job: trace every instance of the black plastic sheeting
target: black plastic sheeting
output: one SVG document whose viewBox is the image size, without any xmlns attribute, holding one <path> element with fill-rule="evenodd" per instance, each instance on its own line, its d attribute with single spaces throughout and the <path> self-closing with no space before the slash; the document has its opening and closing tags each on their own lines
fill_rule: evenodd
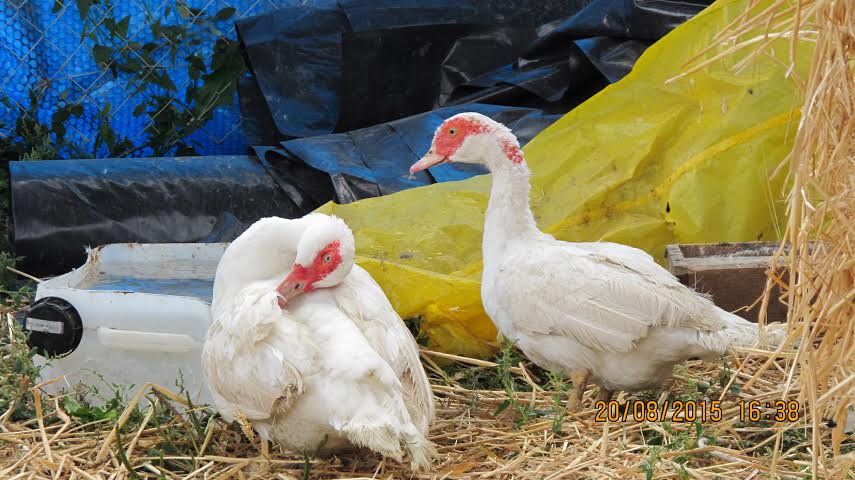
<svg viewBox="0 0 855 480">
<path fill-rule="evenodd" d="M 712 0 L 547 0 L 543 1 L 433 0 L 429 2 L 360 0 L 356 1 L 324 2 L 289 7 L 237 22 L 237 28 L 250 69 L 258 85 L 255 98 L 241 97 L 244 112 L 268 110 L 271 121 L 247 127 L 267 130 L 249 133 L 257 138 L 270 138 L 278 134 L 281 140 L 349 131 L 394 120 L 446 106 L 476 103 L 537 108 L 548 114 L 565 113 L 629 71 L 640 54 L 654 41 L 704 8 Z"/>
<path fill-rule="evenodd" d="M 299 217 L 331 199 L 344 203 L 436 182 L 458 180 L 485 172 L 473 165 L 444 165 L 410 176 L 407 167 L 427 150 L 434 130 L 444 118 L 465 110 L 479 111 L 511 127 L 523 144 L 575 106 L 628 73 L 638 56 L 654 41 L 701 10 L 710 0 L 320 0 L 301 0 L 268 14 L 243 19 L 236 24 L 251 76 L 237 85 L 244 130 L 251 145 L 256 156 L 10 162 L 11 210 L 8 235 L 15 255 L 25 256 L 24 269 L 39 275 L 60 273 L 84 263 L 84 247 L 119 242 L 215 242 L 232 240 L 253 222 L 265 216 Z"/>
<path fill-rule="evenodd" d="M 282 157 L 277 161 L 269 159 L 272 164 L 308 165 L 320 173 L 328 172 L 334 186 L 338 203 L 347 203 L 363 198 L 383 195 L 440 181 L 459 180 L 488 172 L 483 166 L 471 164 L 446 164 L 412 175 L 408 172 L 409 166 L 428 150 L 435 130 L 446 118 L 465 111 L 477 111 L 506 125 L 514 131 L 523 145 L 557 119 L 561 115 L 545 115 L 536 109 L 477 104 L 445 108 L 350 132 L 287 141 L 275 152 Z"/>
<path fill-rule="evenodd" d="M 272 215 L 297 218 L 332 198 L 332 190 L 327 175 L 301 178 L 298 174 L 286 180 L 275 174 L 270 164 L 252 156 L 212 156 L 202 157 L 36 161 L 10 162 L 11 199 L 9 240 L 15 255 L 25 256 L 24 270 L 39 275 L 60 273 L 84 264 L 86 247 L 121 242 L 157 243 L 178 242 L 216 242 L 232 240 L 259 218 Z M 295 179 L 305 180 L 302 185 L 292 184 Z"/>
</svg>

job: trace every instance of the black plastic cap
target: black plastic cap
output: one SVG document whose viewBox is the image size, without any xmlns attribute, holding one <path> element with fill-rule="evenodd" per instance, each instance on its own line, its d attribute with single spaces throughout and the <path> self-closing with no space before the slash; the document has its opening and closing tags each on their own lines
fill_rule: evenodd
<svg viewBox="0 0 855 480">
<path fill-rule="evenodd" d="M 48 358 L 65 356 L 74 351 L 80 343 L 83 332 L 83 327 L 81 319 L 75 308 L 66 300 L 56 297 L 45 297 L 32 304 L 24 313 L 22 321 L 23 327 L 28 336 L 27 344 L 31 348 L 36 348 L 39 354 Z"/>
</svg>

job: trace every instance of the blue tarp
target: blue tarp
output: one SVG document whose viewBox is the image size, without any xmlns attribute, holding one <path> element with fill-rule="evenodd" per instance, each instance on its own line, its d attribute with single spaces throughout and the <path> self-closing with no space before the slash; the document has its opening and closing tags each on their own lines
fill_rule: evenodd
<svg viewBox="0 0 855 480">
<path fill-rule="evenodd" d="M 8 135 L 14 126 L 19 110 L 15 104 L 28 107 L 30 90 L 44 91 L 44 97 L 38 115 L 40 121 L 48 125 L 56 108 L 82 100 L 83 117 L 69 119 L 67 138 L 89 151 L 97 132 L 98 120 L 96 116 L 108 102 L 111 106 L 111 124 L 117 133 L 137 142 L 149 121 L 148 117 L 132 115 L 143 94 L 134 94 L 128 86 L 129 73 L 120 72 L 115 79 L 111 72 L 98 66 L 93 59 L 92 51 L 96 42 L 84 35 L 84 24 L 77 5 L 89 5 L 91 18 L 100 18 L 109 3 L 72 0 L 8 0 L 0 3 L 0 98 L 7 97 L 13 108 L 0 104 L 0 135 Z M 247 150 L 236 100 L 234 104 L 216 109 L 212 120 L 189 138 L 200 154 L 242 154 Z M 141 0 L 127 1 L 113 0 L 111 16 L 119 20 L 129 15 L 128 40 L 144 44 L 152 40 L 150 25 L 156 18 L 166 25 L 188 23 L 177 12 L 178 3 L 173 0 Z M 158 52 L 158 59 L 182 95 L 188 72 L 184 58 L 194 51 L 201 51 L 203 58 L 211 59 L 210 52 L 218 36 L 213 31 L 200 31 L 206 40 L 199 46 L 179 45 L 175 65 L 167 52 Z M 251 0 L 233 0 L 213 2 L 206 0 L 186 0 L 185 4 L 192 8 L 199 8 L 212 15 L 227 6 L 235 7 L 239 16 L 259 15 L 284 5 L 313 3 L 309 0 L 279 0 L 275 2 Z M 227 37 L 236 39 L 232 20 L 217 22 L 217 28 Z M 86 27 L 87 31 L 93 29 L 91 19 Z M 141 151 L 136 156 L 144 156 L 150 152 Z"/>
</svg>

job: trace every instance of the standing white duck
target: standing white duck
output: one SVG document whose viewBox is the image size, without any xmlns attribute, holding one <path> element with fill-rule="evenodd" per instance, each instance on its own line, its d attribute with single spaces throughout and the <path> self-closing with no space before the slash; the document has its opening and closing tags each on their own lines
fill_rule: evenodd
<svg viewBox="0 0 855 480">
<path fill-rule="evenodd" d="M 691 357 L 716 358 L 731 345 L 753 345 L 758 339 L 758 326 L 715 306 L 710 299 L 685 286 L 642 250 L 615 243 L 571 243 L 557 240 L 538 229 L 529 205 L 530 173 L 516 138 L 508 128 L 478 113 L 461 113 L 445 121 L 436 131 L 430 151 L 409 169 L 412 174 L 443 162 L 480 163 L 492 172 L 492 187 L 485 220 L 483 243 L 483 271 L 481 291 L 483 306 L 502 336 L 512 341 L 537 365 L 572 377 L 575 386 L 570 408 L 578 408 L 588 379 L 600 385 L 600 399 L 607 400 L 614 389 L 632 391 L 656 387 L 670 377 L 674 365 Z"/>
<path fill-rule="evenodd" d="M 435 417 L 432 392 L 419 358 L 417 344 L 379 286 L 365 270 L 353 265 L 354 243 L 351 231 L 341 219 L 314 213 L 299 219 L 264 218 L 255 223 L 226 249 L 216 271 L 212 305 L 212 322 L 203 350 L 203 370 L 216 407 L 227 421 L 246 418 L 264 440 L 272 440 L 299 452 L 332 452 L 353 445 L 366 447 L 400 461 L 406 450 L 414 469 L 428 469 L 436 450 L 425 436 Z"/>
</svg>

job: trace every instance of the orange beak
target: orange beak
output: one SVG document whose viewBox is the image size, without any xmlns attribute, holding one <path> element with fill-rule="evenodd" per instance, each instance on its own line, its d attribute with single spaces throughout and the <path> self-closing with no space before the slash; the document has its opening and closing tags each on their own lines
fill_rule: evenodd
<svg viewBox="0 0 855 480">
<path fill-rule="evenodd" d="M 437 154 L 433 153 L 433 150 L 429 150 L 422 158 L 410 167 L 410 174 L 425 170 L 435 165 L 447 162 L 449 157 L 444 157 Z"/>
</svg>

